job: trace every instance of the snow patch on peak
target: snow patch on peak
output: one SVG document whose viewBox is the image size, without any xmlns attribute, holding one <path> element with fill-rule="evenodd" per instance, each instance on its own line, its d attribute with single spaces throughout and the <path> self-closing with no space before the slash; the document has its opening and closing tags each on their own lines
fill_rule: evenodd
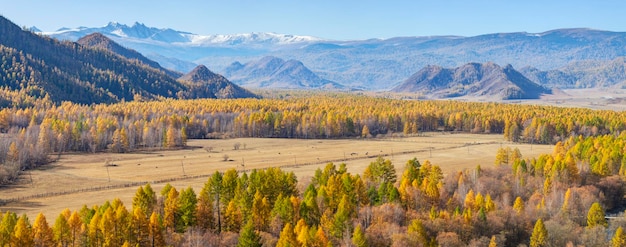
<svg viewBox="0 0 626 247">
<path fill-rule="evenodd" d="M 241 45 L 264 44 L 274 44 L 281 45 L 312 42 L 321 41 L 322 39 L 310 36 L 301 36 L 286 34 L 280 34 L 268 32 L 252 32 L 254 33 L 226 34 L 205 35 L 189 34 L 185 34 L 189 39 L 191 44 L 200 46 L 205 45 Z"/>
</svg>

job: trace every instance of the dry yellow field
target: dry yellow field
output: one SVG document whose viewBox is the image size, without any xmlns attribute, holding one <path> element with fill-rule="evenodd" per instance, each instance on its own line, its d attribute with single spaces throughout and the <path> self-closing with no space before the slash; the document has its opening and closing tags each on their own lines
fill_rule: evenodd
<svg viewBox="0 0 626 247">
<path fill-rule="evenodd" d="M 421 161 L 429 160 L 434 164 L 441 166 L 445 173 L 481 165 L 485 167 L 492 166 L 498 147 L 518 147 L 525 157 L 535 157 L 543 153 L 552 153 L 552 145 L 513 144 L 504 141 L 501 135 L 454 134 L 444 133 L 428 133 L 422 136 L 398 138 L 328 140 L 274 139 L 245 138 L 222 140 L 189 140 L 187 149 L 144 152 L 125 154 L 99 153 L 95 154 L 65 154 L 56 162 L 38 169 L 24 173 L 17 184 L 0 188 L 1 199 L 30 197 L 0 206 L 2 212 L 10 210 L 19 214 L 25 213 L 34 219 L 37 213 L 42 212 L 53 221 L 65 207 L 75 211 L 84 205 L 91 206 L 119 197 L 127 207 L 131 208 L 132 198 L 139 186 L 149 181 L 157 193 L 167 182 L 180 189 L 190 186 L 199 192 L 207 178 L 216 171 L 222 171 L 232 168 L 239 170 L 272 167 L 280 167 L 284 170 L 294 172 L 301 182 L 308 181 L 316 169 L 324 166 L 331 161 L 337 164 L 345 162 L 350 173 L 360 173 L 379 155 L 392 160 L 400 175 L 406 161 L 414 157 Z M 241 147 L 238 151 L 233 149 L 235 143 L 240 143 Z M 224 155 L 228 155 L 228 161 L 224 161 Z M 107 162 L 114 165 L 105 166 Z M 208 147 L 213 148 L 209 153 Z"/>
</svg>

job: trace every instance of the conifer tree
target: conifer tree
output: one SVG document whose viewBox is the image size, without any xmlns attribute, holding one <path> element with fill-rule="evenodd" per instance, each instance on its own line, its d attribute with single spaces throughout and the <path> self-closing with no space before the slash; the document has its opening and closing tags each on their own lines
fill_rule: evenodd
<svg viewBox="0 0 626 247">
<path fill-rule="evenodd" d="M 12 233 L 12 238 L 9 246 L 33 246 L 34 244 L 32 229 L 27 216 L 25 214 L 18 218 Z"/>
<path fill-rule="evenodd" d="M 173 187 L 169 192 L 167 197 L 164 203 L 164 224 L 166 231 L 170 231 L 172 232 L 177 231 L 177 227 L 179 218 L 178 214 L 180 209 L 179 195 L 178 191 Z"/>
<path fill-rule="evenodd" d="M 54 225 L 53 230 L 54 236 L 54 240 L 62 246 L 68 246 L 70 242 L 71 238 L 71 235 L 70 226 L 68 222 L 68 217 L 66 217 L 62 212 L 57 218 Z"/>
<path fill-rule="evenodd" d="M 102 235 L 101 231 L 99 227 L 101 216 L 99 213 L 96 213 L 91 219 L 87 227 L 88 240 L 90 245 L 98 246 L 101 245 L 102 241 Z"/>
<path fill-rule="evenodd" d="M 116 234 L 115 229 L 115 216 L 113 212 L 113 208 L 109 206 L 106 210 L 98 224 L 99 231 L 102 233 L 102 240 L 103 246 L 113 246 L 118 244 L 115 235 Z"/>
<path fill-rule="evenodd" d="M 237 232 L 239 231 L 242 225 L 243 220 L 243 216 L 241 212 L 236 204 L 234 200 L 231 200 L 228 205 L 224 213 L 224 230 L 228 231 Z"/>
<path fill-rule="evenodd" d="M 70 238 L 70 242 L 72 246 L 77 242 L 79 235 L 82 231 L 83 227 L 84 224 L 79 215 L 78 212 L 74 211 L 71 215 L 68 220 L 68 222 L 70 229 L 70 233 L 71 237 Z"/>
<path fill-rule="evenodd" d="M 33 235 L 33 240 L 34 246 L 51 246 L 51 247 L 56 245 L 54 238 L 54 234 L 47 221 L 45 217 L 42 213 L 39 213 L 35 219 L 32 227 Z"/>
<path fill-rule="evenodd" d="M 296 235 L 292 226 L 290 223 L 286 223 L 281 232 L 280 233 L 278 241 L 276 245 L 276 247 L 294 247 L 299 246 Z"/>
<path fill-rule="evenodd" d="M 590 228 L 597 226 L 607 227 L 608 224 L 606 220 L 604 211 L 600 204 L 598 202 L 594 202 L 596 203 L 593 203 L 588 212 L 587 217 L 587 227 Z"/>
<path fill-rule="evenodd" d="M 523 213 L 525 208 L 524 202 L 523 202 L 522 198 L 518 196 L 514 202 L 513 209 L 519 214 Z"/>
<path fill-rule="evenodd" d="M 184 232 L 187 228 L 196 225 L 196 218 L 197 198 L 195 193 L 191 187 L 189 187 L 180 193 L 179 200 L 179 213 L 180 217 L 179 228 L 179 232 Z"/>
<path fill-rule="evenodd" d="M 11 241 L 14 230 L 15 227 L 18 220 L 18 218 L 16 214 L 12 212 L 7 211 L 3 216 L 0 225 L 0 246 L 8 246 Z"/>
<path fill-rule="evenodd" d="M 208 189 L 205 185 L 198 196 L 197 206 L 196 213 L 196 226 L 203 230 L 208 230 L 214 228 L 213 204 L 213 200 L 209 193 Z"/>
<path fill-rule="evenodd" d="M 489 245 L 488 247 L 497 247 L 497 244 L 496 237 L 497 236 L 493 235 L 490 240 Z"/>
<path fill-rule="evenodd" d="M 353 233 L 352 239 L 352 243 L 357 247 L 366 247 L 368 246 L 366 240 L 364 231 L 362 229 L 361 224 L 357 225 Z"/>
<path fill-rule="evenodd" d="M 254 223 L 250 220 L 249 220 L 240 232 L 237 247 L 260 247 L 262 246 L 260 237 L 256 232 L 254 227 Z"/>
<path fill-rule="evenodd" d="M 132 245 L 146 246 L 149 242 L 149 222 L 141 209 L 137 208 L 138 209 L 134 209 L 131 222 L 131 233 L 132 235 L 130 243 Z"/>
<path fill-rule="evenodd" d="M 542 219 L 538 219 L 534 227 L 530 240 L 530 247 L 540 247 L 547 246 L 547 242 L 548 234 L 547 229 L 546 229 Z"/>
<path fill-rule="evenodd" d="M 151 216 L 150 215 L 149 228 L 149 232 L 150 246 L 164 246 L 166 245 L 165 240 L 163 234 L 162 227 L 160 223 L 159 216 L 156 212 L 153 212 Z"/>
<path fill-rule="evenodd" d="M 268 226 L 269 218 L 271 210 L 268 202 L 266 197 L 262 196 L 259 190 L 257 190 L 254 196 L 252 206 L 251 219 L 254 225 L 255 229 L 261 230 L 261 231 L 265 230 Z"/>
<path fill-rule="evenodd" d="M 624 234 L 623 229 L 621 226 L 617 228 L 615 233 L 611 240 L 611 247 L 621 247 L 626 246 L 626 234 Z"/>
</svg>

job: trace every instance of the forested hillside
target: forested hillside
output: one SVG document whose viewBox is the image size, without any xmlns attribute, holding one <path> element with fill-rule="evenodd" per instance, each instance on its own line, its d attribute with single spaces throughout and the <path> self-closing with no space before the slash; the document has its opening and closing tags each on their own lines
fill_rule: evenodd
<svg viewBox="0 0 626 247">
<path fill-rule="evenodd" d="M 0 106 L 32 106 L 45 99 L 56 104 L 66 101 L 83 104 L 110 103 L 135 100 L 149 100 L 167 98 L 204 98 L 211 97 L 207 90 L 190 91 L 196 89 L 175 80 L 172 76 L 180 76 L 180 74 L 166 70 L 137 53 L 126 49 L 101 36 L 93 35 L 81 40 L 81 44 L 66 41 L 62 42 L 23 30 L 0 15 Z"/>
<path fill-rule="evenodd" d="M 0 48 L 2 55 L 2 64 L 0 70 L 0 76 L 3 86 L 11 90 L 27 89 L 29 94 L 39 97 L 48 94 L 53 101 L 58 102 L 67 100 L 79 103 L 109 103 L 123 100 L 131 100 L 137 95 L 148 98 L 167 97 L 174 97 L 177 92 L 185 89 L 182 85 L 166 75 L 139 62 L 132 62 L 112 53 L 85 47 L 73 42 L 60 42 L 54 39 L 43 37 L 21 29 L 3 17 L 0 17 Z"/>
<path fill-rule="evenodd" d="M 182 82 L 190 89 L 185 93 L 180 96 L 187 98 L 199 98 L 199 96 L 207 96 L 210 98 L 226 99 L 231 98 L 257 98 L 258 96 L 251 92 L 231 82 L 223 76 L 212 72 L 205 65 L 199 65 L 190 72 L 177 79 Z"/>
<path fill-rule="evenodd" d="M 83 37 L 75 42 L 83 46 L 106 50 L 119 55 L 126 58 L 130 60 L 137 60 L 153 68 L 161 71 L 173 78 L 179 78 L 183 73 L 173 71 L 162 67 L 158 63 L 147 58 L 140 53 L 134 50 L 122 47 L 122 46 L 116 43 L 102 34 L 98 33 L 93 33 Z"/>
</svg>

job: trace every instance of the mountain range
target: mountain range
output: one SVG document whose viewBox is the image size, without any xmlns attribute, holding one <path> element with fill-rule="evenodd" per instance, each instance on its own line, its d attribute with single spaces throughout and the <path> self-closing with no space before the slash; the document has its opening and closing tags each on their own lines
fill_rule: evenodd
<svg viewBox="0 0 626 247">
<path fill-rule="evenodd" d="M 54 102 L 71 101 L 84 104 L 109 103 L 140 98 L 144 99 L 173 98 L 198 98 L 215 97 L 214 90 L 198 90 L 198 87 L 211 86 L 210 80 L 205 83 L 178 81 L 172 76 L 180 76 L 180 73 L 169 71 L 160 67 L 157 63 L 148 60 L 139 53 L 122 47 L 102 35 L 93 34 L 85 37 L 78 42 L 60 41 L 22 29 L 4 17 L 0 15 L 0 62 L 0 85 L 3 96 L 7 91 L 26 96 L 22 98 L 48 98 Z M 7 99 L 0 99 L 5 106 Z M 229 89 L 223 92 L 235 91 Z"/>
<path fill-rule="evenodd" d="M 498 33 L 467 37 L 457 36 L 401 37 L 381 39 L 337 41 L 312 37 L 269 33 L 260 33 L 225 35 L 200 35 L 187 32 L 147 27 L 139 23 L 129 26 L 117 23 L 110 23 L 104 27 L 94 28 L 81 27 L 42 33 L 61 39 L 75 40 L 91 32 L 100 32 L 122 45 L 136 50 L 170 69 L 186 72 L 193 67 L 180 61 L 205 65 L 215 71 L 226 74 L 226 69 L 236 61 L 243 64 L 270 56 L 278 57 L 285 60 L 296 60 L 306 64 L 307 68 L 318 76 L 351 88 L 359 88 L 371 90 L 386 90 L 398 85 L 417 71 L 427 66 L 457 67 L 472 62 L 482 63 L 491 62 L 504 65 L 509 64 L 516 68 L 533 67 L 540 71 L 556 70 L 580 61 L 596 63 L 613 60 L 626 55 L 626 33 L 586 29 L 561 29 L 538 33 Z"/>
</svg>

